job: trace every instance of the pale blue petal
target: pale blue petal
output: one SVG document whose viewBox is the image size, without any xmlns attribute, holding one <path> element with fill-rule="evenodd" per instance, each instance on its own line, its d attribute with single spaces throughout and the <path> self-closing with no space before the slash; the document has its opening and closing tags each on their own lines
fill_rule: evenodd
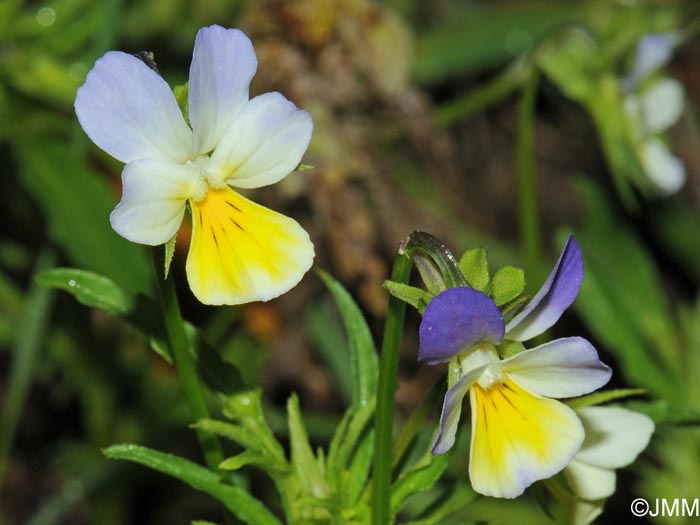
<svg viewBox="0 0 700 525">
<path fill-rule="evenodd" d="M 81 126 L 96 145 L 115 158 L 125 163 L 148 158 L 164 160 L 179 163 L 186 161 L 192 155 L 192 134 L 185 121 L 169 86 L 159 75 L 138 58 L 122 52 L 110 51 L 98 60 L 87 76 L 84 84 L 78 89 L 75 102 L 75 111 Z"/>
<path fill-rule="evenodd" d="M 122 174 L 123 192 L 122 199 L 110 216 L 112 226 L 120 235 L 133 242 L 149 245 L 160 245 L 170 240 L 176 233 L 182 221 L 186 206 L 186 202 L 198 189 L 199 181 L 198 170 L 190 165 L 182 165 L 156 160 L 140 160 L 127 164 Z"/>
<path fill-rule="evenodd" d="M 310 115 L 305 111 L 299 109 L 279 93 L 274 92 L 261 95 L 252 99 L 235 115 L 231 124 L 213 153 L 211 159 L 212 168 L 224 178 L 217 183 L 227 183 L 232 186 L 242 188 L 255 188 L 273 184 L 286 176 L 299 164 L 311 138 L 313 126 Z"/>
<path fill-rule="evenodd" d="M 601 362 L 595 349 L 587 340 L 579 337 L 569 337 L 555 340 L 532 349 L 521 352 L 501 362 L 500 369 L 525 389 L 540 396 L 559 398 L 573 397 L 589 393 L 605 385 L 609 380 L 612 373 L 609 367 Z"/>
<path fill-rule="evenodd" d="M 518 341 L 526 341 L 540 334 L 555 324 L 566 309 L 572 304 L 578 293 L 583 277 L 583 268 L 581 251 L 574 237 L 570 235 L 557 263 L 547 280 L 525 308 L 506 325 L 506 339 Z"/>
<path fill-rule="evenodd" d="M 188 87 L 188 110 L 195 137 L 195 150 L 199 155 L 209 153 L 215 147 L 230 124 L 233 115 L 241 109 L 249 99 L 249 85 L 257 67 L 257 61 L 252 43 L 244 33 L 236 29 L 228 29 L 216 25 L 200 29 L 196 37 Z"/>
<path fill-rule="evenodd" d="M 453 446 L 461 413 L 462 402 L 464 397 L 472 386 L 479 378 L 488 365 L 486 365 L 471 371 L 458 380 L 447 392 L 444 401 L 441 414 L 438 432 L 433 443 L 431 451 L 434 455 L 444 454 Z"/>
</svg>

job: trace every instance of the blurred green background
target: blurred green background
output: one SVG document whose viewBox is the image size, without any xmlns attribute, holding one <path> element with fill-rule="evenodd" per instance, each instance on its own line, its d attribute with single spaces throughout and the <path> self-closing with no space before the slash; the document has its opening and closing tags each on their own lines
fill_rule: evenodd
<svg viewBox="0 0 700 525">
<path fill-rule="evenodd" d="M 47 3 L 5 0 L 0 5 L 0 141 L 2 226 L 0 243 L 0 524 L 167 524 L 219 517 L 216 502 L 174 481 L 135 465 L 105 460 L 100 448 L 128 440 L 201 461 L 174 370 L 151 350 L 144 336 L 122 321 L 78 304 L 70 295 L 40 287 L 31 276 L 56 265 L 83 268 L 106 276 L 131 293 L 151 294 L 153 277 L 147 251 L 116 236 L 107 220 L 120 195 L 120 164 L 96 148 L 83 133 L 73 113 L 73 97 L 95 60 L 108 50 L 153 51 L 161 74 L 173 86 L 185 83 L 195 35 L 200 27 L 214 23 L 243 29 L 254 43 L 260 64 L 250 94 L 277 90 L 313 115 L 316 132 L 304 161 L 316 169 L 292 175 L 276 186 L 256 191 L 256 200 L 296 218 L 310 233 L 317 250 L 316 268 L 328 270 L 353 293 L 378 338 L 386 305 L 385 281 L 398 242 L 416 228 L 433 233 L 459 254 L 469 247 L 487 246 L 493 265 L 514 264 L 525 268 L 530 290 L 539 288 L 568 232 L 573 231 L 584 250 L 586 274 L 578 302 L 556 327 L 556 335 L 587 335 L 615 370 L 612 386 L 644 388 L 648 394 L 625 404 L 650 414 L 659 424 L 651 446 L 631 469 L 618 475 L 618 489 L 598 523 L 615 523 L 627 517 L 632 498 L 700 498 L 700 301 L 700 155 L 697 114 L 700 97 L 700 6 L 695 2 L 620 0 L 565 2 L 308 0 L 279 1 L 63 0 Z M 184 314 L 249 382 L 263 385 L 271 426 L 284 434 L 283 404 L 291 392 L 298 392 L 311 439 L 323 444 L 336 426 L 352 390 L 343 351 L 346 337 L 331 298 L 313 271 L 290 293 L 274 301 L 237 308 L 215 308 L 198 305 L 185 283 L 184 262 L 189 234 L 186 226 L 178 239 L 174 263 Z M 638 41 L 648 33 L 678 34 L 669 62 L 650 75 L 673 77 L 684 86 L 683 114 L 659 139 L 682 161 L 688 178 L 680 191 L 666 197 L 653 189 L 638 150 L 641 133 L 624 108 Z M 418 315 L 410 314 L 405 336 L 397 397 L 399 414 L 406 416 L 444 371 L 416 364 Z M 535 496 L 513 502 L 475 501 L 463 514 L 493 523 L 542 523 Z M 446 483 L 466 478 L 467 450 L 455 454 Z M 253 471 L 248 481 L 254 493 L 265 500 L 270 484 Z"/>
</svg>

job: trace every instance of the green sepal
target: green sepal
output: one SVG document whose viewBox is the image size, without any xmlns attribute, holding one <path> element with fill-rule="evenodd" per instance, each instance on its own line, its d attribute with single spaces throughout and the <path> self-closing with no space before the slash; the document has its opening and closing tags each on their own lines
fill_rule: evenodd
<svg viewBox="0 0 700 525">
<path fill-rule="evenodd" d="M 501 312 L 504 318 L 506 324 L 521 311 L 530 300 L 531 296 L 528 294 L 524 294 L 517 297 L 513 300 L 501 306 Z"/>
<path fill-rule="evenodd" d="M 173 91 L 178 105 L 188 125 L 190 124 L 188 114 L 188 82 L 183 84 L 175 87 Z"/>
<path fill-rule="evenodd" d="M 522 269 L 511 266 L 504 266 L 498 270 L 494 276 L 490 286 L 490 295 L 494 300 L 495 304 L 500 307 L 512 301 L 518 297 L 523 293 L 525 286 L 525 277 Z"/>
<path fill-rule="evenodd" d="M 418 310 L 422 314 L 434 296 L 433 294 L 422 289 L 401 283 L 386 280 L 382 286 L 393 296 L 409 304 Z"/>
<path fill-rule="evenodd" d="M 315 169 L 315 166 L 299 163 L 294 169 L 293 171 L 298 172 L 302 172 L 311 170 Z"/>
<path fill-rule="evenodd" d="M 526 350 L 525 346 L 521 342 L 516 341 L 504 340 L 498 347 L 499 352 L 500 356 L 504 359 Z"/>
<path fill-rule="evenodd" d="M 643 395 L 647 393 L 647 389 L 637 388 L 627 388 L 625 389 L 619 389 L 597 392 L 566 401 L 566 404 L 573 409 L 602 404 L 607 402 L 632 396 Z"/>
<path fill-rule="evenodd" d="M 191 522 L 191 525 L 218 525 L 218 524 L 208 521 L 196 520 Z"/>
<path fill-rule="evenodd" d="M 168 278 L 170 268 L 174 254 L 176 245 L 176 234 L 164 245 L 165 252 L 164 263 L 164 279 Z"/>
<path fill-rule="evenodd" d="M 56 288 L 69 292 L 79 302 L 84 305 L 101 309 L 115 316 L 122 316 L 128 314 L 133 309 L 133 298 L 129 295 L 111 279 L 86 270 L 70 268 L 57 268 L 38 273 L 34 278 L 37 284 L 46 288 Z"/>
<path fill-rule="evenodd" d="M 482 248 L 467 250 L 462 256 L 459 262 L 459 266 L 470 286 L 485 293 L 490 283 L 488 257 L 486 249 Z"/>
</svg>

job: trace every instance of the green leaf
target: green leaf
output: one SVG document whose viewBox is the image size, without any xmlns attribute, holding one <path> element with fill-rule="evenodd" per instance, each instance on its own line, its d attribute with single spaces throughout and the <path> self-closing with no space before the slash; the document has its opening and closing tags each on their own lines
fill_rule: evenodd
<svg viewBox="0 0 700 525">
<path fill-rule="evenodd" d="M 71 268 L 55 268 L 35 275 L 36 282 L 43 287 L 60 289 L 70 293 L 82 304 L 87 306 L 101 309 L 113 315 L 118 316 L 125 315 L 133 309 L 133 299 L 110 279 L 89 271 Z"/>
<path fill-rule="evenodd" d="M 376 393 L 378 369 L 378 360 L 376 351 L 370 331 L 360 309 L 349 294 L 338 281 L 325 272 L 320 270 L 319 274 L 335 299 L 341 315 L 349 342 L 351 365 L 354 386 L 353 391 L 353 407 L 364 407 Z"/>
<path fill-rule="evenodd" d="M 173 236 L 173 238 L 165 244 L 164 270 L 164 279 L 168 278 L 170 268 L 174 254 L 176 246 L 176 236 Z"/>
<path fill-rule="evenodd" d="M 425 457 L 413 468 L 404 472 L 392 486 L 391 499 L 391 505 L 392 513 L 398 512 L 407 498 L 419 492 L 430 489 L 442 475 L 449 463 L 448 459 L 448 455 L 442 455 L 434 456 L 428 451 Z"/>
<path fill-rule="evenodd" d="M 383 285 L 386 290 L 393 296 L 413 306 L 422 314 L 427 306 L 433 298 L 432 294 L 422 289 L 401 283 L 397 283 L 390 280 L 386 280 Z"/>
<path fill-rule="evenodd" d="M 81 158 L 73 154 L 66 144 L 57 140 L 44 139 L 20 141 L 17 148 L 20 182 L 36 201 L 44 217 L 51 237 L 64 251 L 73 265 L 108 277 L 127 292 L 144 292 L 149 289 L 152 273 L 143 248 L 118 236 L 110 226 L 109 217 L 116 200 L 104 179 L 84 165 Z"/>
<path fill-rule="evenodd" d="M 256 465 L 264 464 L 264 459 L 262 455 L 253 450 L 247 450 L 234 456 L 227 458 L 218 465 L 223 470 L 237 470 L 249 464 L 258 464 Z"/>
<path fill-rule="evenodd" d="M 692 426 L 700 426 L 700 410 L 688 407 L 679 406 L 666 400 L 646 401 L 636 401 L 632 400 L 622 404 L 623 407 L 645 414 L 651 418 L 656 424 L 662 424 Z"/>
<path fill-rule="evenodd" d="M 568 97 L 582 103 L 586 103 L 594 101 L 598 81 L 605 73 L 611 70 L 611 66 L 598 44 L 589 33 L 579 27 L 564 30 L 548 39 L 536 50 L 535 57 L 538 65 L 555 85 Z"/>
<path fill-rule="evenodd" d="M 368 483 L 374 447 L 374 432 L 371 430 L 364 434 L 357 446 L 349 466 L 347 476 L 341 493 L 348 507 L 355 506 L 364 488 Z"/>
<path fill-rule="evenodd" d="M 191 522 L 191 525 L 219 525 L 215 523 L 208 521 L 197 520 Z"/>
<path fill-rule="evenodd" d="M 293 171 L 301 172 L 315 169 L 315 166 L 299 163 L 295 168 Z"/>
<path fill-rule="evenodd" d="M 497 271 L 493 278 L 491 285 L 491 295 L 496 305 L 500 307 L 509 302 L 514 300 L 523 293 L 525 286 L 525 277 L 522 269 L 511 266 L 504 266 Z"/>
<path fill-rule="evenodd" d="M 564 402 L 574 410 L 583 407 L 597 405 L 627 397 L 646 394 L 648 390 L 637 388 L 629 388 L 625 389 L 619 389 L 597 392 L 566 401 Z"/>
<path fill-rule="evenodd" d="M 239 519 L 250 525 L 281 525 L 280 521 L 256 499 L 244 489 L 225 484 L 220 479 L 218 475 L 201 466 L 182 458 L 176 456 L 133 444 L 113 445 L 104 450 L 104 454 L 111 459 L 121 459 L 135 462 L 157 471 L 171 476 L 189 485 L 195 489 L 209 494 L 218 500 Z"/>
<path fill-rule="evenodd" d="M 551 28 L 576 17 L 578 12 L 570 5 L 561 5 L 513 2 L 504 4 L 480 6 L 467 2 L 454 4 L 463 7 L 448 10 L 449 16 L 445 20 L 419 35 L 417 39 L 413 73 L 420 82 L 435 82 L 476 70 L 491 69 L 524 53 Z"/>
<path fill-rule="evenodd" d="M 577 182 L 588 210 L 585 230 L 575 232 L 582 250 L 585 273 L 580 292 L 574 305 L 587 327 L 609 352 L 615 356 L 626 379 L 633 385 L 647 388 L 656 396 L 684 404 L 686 399 L 685 390 L 689 382 L 684 378 L 687 371 L 680 362 L 681 351 L 676 324 L 671 315 L 652 257 L 628 228 L 624 228 L 619 218 L 613 215 L 603 194 L 592 182 L 583 179 Z M 564 238 L 568 232 L 561 232 Z"/>
<path fill-rule="evenodd" d="M 323 499 L 329 495 L 329 487 L 310 446 L 308 438 L 300 412 L 298 397 L 293 394 L 289 399 L 287 405 L 288 421 L 290 436 L 290 450 L 292 468 L 299 480 L 305 495 Z"/>
<path fill-rule="evenodd" d="M 289 469 L 284 453 L 276 441 L 272 445 L 268 439 L 262 437 L 262 432 L 257 432 L 253 429 L 226 422 L 208 419 L 203 419 L 192 425 L 192 428 L 203 430 L 235 442 L 245 449 L 243 453 L 225 460 L 219 468 L 230 470 L 234 470 L 246 464 L 253 464 L 265 470 L 273 477 L 278 473 L 287 473 Z"/>
<path fill-rule="evenodd" d="M 468 283 L 472 287 L 485 293 L 490 283 L 489 267 L 487 251 L 483 248 L 477 248 L 475 249 L 467 250 L 462 256 L 459 262 L 459 267 L 464 274 Z"/>
</svg>

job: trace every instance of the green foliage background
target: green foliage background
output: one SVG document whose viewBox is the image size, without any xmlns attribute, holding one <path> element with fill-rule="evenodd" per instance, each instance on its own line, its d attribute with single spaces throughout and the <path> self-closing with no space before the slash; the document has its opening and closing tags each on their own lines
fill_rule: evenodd
<svg viewBox="0 0 700 525">
<path fill-rule="evenodd" d="M 615 371 L 613 386 L 643 388 L 648 394 L 624 404 L 652 415 L 659 427 L 650 448 L 630 471 L 619 475 L 618 490 L 598 522 L 610 523 L 627 516 L 632 498 L 700 498 L 700 300 L 700 179 L 696 114 L 700 95 L 698 9 L 693 1 L 469 2 L 458 1 L 298 0 L 290 1 L 62 0 L 44 3 L 10 0 L 0 3 L 0 201 L 3 227 L 0 231 L 0 524 L 158 524 L 220 519 L 216 502 L 207 495 L 136 465 L 104 459 L 103 447 L 130 441 L 201 462 L 187 411 L 144 302 L 154 292 L 148 251 L 117 236 L 107 220 L 120 195 L 119 164 L 92 145 L 79 126 L 72 108 L 75 92 L 96 59 L 108 50 L 153 51 L 161 73 L 172 86 L 185 82 L 196 30 L 211 23 L 242 28 L 253 40 L 260 63 L 252 94 L 277 89 L 313 115 L 316 133 L 304 162 L 316 167 L 259 192 L 259 200 L 296 218 L 310 231 L 317 247 L 317 263 L 347 287 L 369 320 L 349 342 L 324 280 L 342 309 L 344 292 L 329 276 L 309 274 L 295 291 L 268 304 L 216 309 L 198 306 L 187 288 L 184 273 L 187 229 L 177 243 L 173 265 L 185 314 L 221 362 L 237 365 L 244 382 L 263 386 L 266 415 L 273 430 L 291 448 L 286 421 L 285 403 L 292 392 L 298 392 L 303 422 L 313 444 L 328 442 L 356 393 L 377 387 L 348 372 L 357 337 L 377 339 L 387 302 L 383 287 L 398 242 L 415 228 L 432 232 L 458 253 L 485 245 L 494 264 L 523 266 L 529 292 L 537 289 L 569 231 L 574 232 L 584 252 L 585 280 L 574 309 L 556 326 L 557 333 L 588 335 Z M 647 186 L 624 126 L 619 88 L 640 36 L 674 30 L 684 34 L 667 72 L 683 82 L 687 94 L 685 115 L 668 136 L 688 170 L 688 182 L 678 195 L 659 199 Z M 545 523 L 535 490 L 513 503 L 475 498 L 465 485 L 468 448 L 463 438 L 440 483 L 425 493 L 396 503 L 403 523 L 464 523 L 464 516 L 488 523 Z M 444 371 L 416 365 L 418 317 L 409 315 L 399 374 L 398 411 L 402 418 L 410 413 Z M 67 294 L 46 287 L 76 276 L 40 272 L 59 267 L 78 267 L 111 280 L 94 280 L 79 301 L 102 309 L 85 308 Z M 237 481 L 279 510 L 268 481 L 251 469 Z M 428 443 L 439 408 L 436 402 L 424 409 L 429 421 L 414 431 Z M 417 521 L 441 497 L 451 504 L 433 521 Z M 109 301 L 98 306 L 89 294 L 96 290 Z M 115 318 L 127 312 L 130 325 Z M 111 458 L 125 452 L 111 447 Z"/>
</svg>

